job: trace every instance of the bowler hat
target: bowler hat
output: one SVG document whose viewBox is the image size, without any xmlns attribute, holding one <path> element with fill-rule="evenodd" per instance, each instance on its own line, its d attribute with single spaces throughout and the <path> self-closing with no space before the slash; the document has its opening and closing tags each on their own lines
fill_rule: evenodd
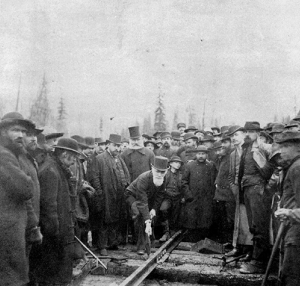
<svg viewBox="0 0 300 286">
<path fill-rule="evenodd" d="M 171 132 L 172 139 L 175 140 L 180 141 L 180 132 L 176 130 L 175 130 Z"/>
<path fill-rule="evenodd" d="M 0 128 L 1 128 L 16 124 L 24 127 L 27 129 L 35 129 L 35 125 L 32 121 L 24 119 L 24 118 L 20 113 L 16 112 L 9 112 L 3 116 L 0 122 Z"/>
<path fill-rule="evenodd" d="M 239 131 L 244 131 L 244 128 L 238 125 L 232 125 L 234 126 L 230 126 L 228 130 L 227 135 L 230 136 Z"/>
<path fill-rule="evenodd" d="M 124 142 L 129 143 L 129 139 L 125 138 L 124 137 L 121 141 L 121 143 L 126 143 Z"/>
<path fill-rule="evenodd" d="M 260 123 L 256 121 L 247 121 L 245 124 L 244 129 L 247 130 L 259 131 L 264 130 L 260 128 Z"/>
<path fill-rule="evenodd" d="M 205 132 L 202 130 L 198 130 L 198 129 L 193 132 L 196 136 L 197 133 L 203 133 L 201 134 L 205 135 Z"/>
<path fill-rule="evenodd" d="M 95 139 L 92 137 L 85 137 L 84 139 L 85 145 L 86 145 L 90 148 L 94 148 L 95 146 Z"/>
<path fill-rule="evenodd" d="M 187 126 L 189 127 L 184 130 L 186 133 L 197 130 L 197 128 L 195 126 L 191 125 L 189 126 Z"/>
<path fill-rule="evenodd" d="M 60 132 L 58 132 L 53 128 L 49 126 L 45 126 L 43 131 L 45 136 L 46 141 L 47 140 L 61 137 L 65 134 L 64 133 Z"/>
<path fill-rule="evenodd" d="M 231 140 L 231 137 L 229 136 L 227 132 L 223 133 L 221 138 L 221 142 L 228 140 L 232 141 Z"/>
<path fill-rule="evenodd" d="M 144 143 L 145 148 L 146 146 L 146 145 L 150 143 L 153 144 L 154 148 L 155 149 L 159 148 L 156 143 L 155 141 L 151 140 L 146 140 Z"/>
<path fill-rule="evenodd" d="M 300 111 L 295 118 L 292 120 L 299 121 L 300 121 Z"/>
<path fill-rule="evenodd" d="M 107 141 L 111 143 L 113 143 L 119 145 L 121 144 L 121 135 L 115 134 L 110 134 L 109 139 Z"/>
<path fill-rule="evenodd" d="M 220 133 L 220 128 L 218 127 L 211 127 L 212 131 L 216 130 L 217 132 L 215 133 Z"/>
<path fill-rule="evenodd" d="M 61 149 L 73 152 L 77 154 L 81 154 L 80 153 L 78 150 L 78 144 L 76 140 L 71 138 L 60 138 L 57 143 L 58 144 L 53 147 L 56 149 Z"/>
<path fill-rule="evenodd" d="M 222 126 L 220 130 L 220 133 L 224 133 L 229 130 L 229 127 L 231 126 Z"/>
<path fill-rule="evenodd" d="M 186 141 L 190 139 L 193 139 L 198 140 L 198 138 L 193 132 L 189 132 L 185 134 L 184 137 L 184 141 Z"/>
<path fill-rule="evenodd" d="M 275 137 L 275 142 L 279 144 L 286 142 L 299 141 L 300 143 L 300 132 L 298 131 L 291 131 L 287 130 L 279 134 Z"/>
<path fill-rule="evenodd" d="M 184 123 L 178 123 L 177 125 L 177 129 L 182 128 L 180 127 L 186 128 L 186 124 Z"/>
<path fill-rule="evenodd" d="M 271 122 L 269 123 L 267 123 L 267 124 L 263 129 L 268 132 L 271 131 L 274 124 L 278 124 L 277 123 Z"/>
<path fill-rule="evenodd" d="M 212 149 L 214 150 L 219 149 L 222 147 L 222 142 L 220 141 L 216 141 L 218 142 L 214 142 Z"/>
<path fill-rule="evenodd" d="M 153 136 L 155 139 L 160 138 L 162 138 L 160 136 L 162 132 L 160 131 L 156 131 L 153 135 Z"/>
<path fill-rule="evenodd" d="M 143 133 L 142 136 L 143 137 L 147 139 L 147 140 L 151 139 L 151 136 L 147 134 Z"/>
<path fill-rule="evenodd" d="M 85 149 L 89 147 L 85 144 L 85 142 L 84 138 L 78 135 L 74 135 L 70 137 L 75 140 L 76 140 L 80 148 Z"/>
<path fill-rule="evenodd" d="M 95 143 L 98 144 L 105 144 L 106 143 L 103 139 L 102 137 L 99 137 L 95 138 Z"/>
<path fill-rule="evenodd" d="M 204 130 L 205 133 L 209 133 L 208 132 L 213 134 L 213 130 L 209 127 L 205 127 Z"/>
<path fill-rule="evenodd" d="M 203 138 L 202 137 L 201 142 L 210 142 L 208 141 L 214 142 L 215 140 L 213 136 L 214 135 L 205 134 Z"/>
<path fill-rule="evenodd" d="M 262 136 L 269 139 L 273 141 L 273 139 L 271 135 L 267 132 L 265 131 L 261 131 L 260 134 L 260 136 Z"/>
<path fill-rule="evenodd" d="M 208 153 L 209 151 L 207 147 L 203 145 L 199 145 L 197 148 L 197 153 L 202 152 Z"/>
<path fill-rule="evenodd" d="M 176 156 L 172 156 L 169 161 L 169 163 L 174 162 L 181 162 L 179 163 L 183 164 L 183 161 L 179 158 L 181 157 Z"/>
<path fill-rule="evenodd" d="M 284 128 L 299 127 L 300 122 L 295 120 L 291 120 Z"/>
<path fill-rule="evenodd" d="M 133 126 L 128 128 L 129 130 L 130 138 L 133 139 L 137 139 L 141 137 L 140 131 L 139 130 L 139 126 Z"/>
<path fill-rule="evenodd" d="M 171 132 L 162 132 L 160 136 L 162 138 L 160 139 L 171 138 L 172 137 L 170 133 Z"/>
<path fill-rule="evenodd" d="M 277 123 L 273 125 L 272 128 L 271 132 L 268 134 L 271 134 L 280 133 L 284 131 L 285 126 L 283 124 Z"/>
<path fill-rule="evenodd" d="M 156 169 L 160 171 L 164 171 L 168 169 L 168 159 L 166 157 L 160 156 L 156 156 L 154 159 L 154 164 L 152 166 Z"/>
</svg>

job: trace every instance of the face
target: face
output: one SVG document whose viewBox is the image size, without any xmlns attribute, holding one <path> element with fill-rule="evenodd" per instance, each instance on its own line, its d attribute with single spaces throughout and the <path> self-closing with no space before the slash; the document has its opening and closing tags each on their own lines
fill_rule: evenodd
<svg viewBox="0 0 300 286">
<path fill-rule="evenodd" d="M 121 151 L 123 151 L 128 148 L 129 143 L 127 142 L 123 142 L 120 147 Z"/>
<path fill-rule="evenodd" d="M 231 147 L 231 141 L 229 140 L 223 140 L 222 143 L 222 148 L 221 146 L 222 150 L 226 151 L 230 149 Z"/>
<path fill-rule="evenodd" d="M 288 142 L 284 142 L 286 143 L 280 144 L 281 158 L 283 162 L 289 162 L 294 159 L 294 158 L 300 154 L 300 143 L 296 144 Z"/>
<path fill-rule="evenodd" d="M 218 156 L 219 156 L 223 154 L 224 154 L 224 152 L 222 148 L 219 148 L 215 150 L 215 154 Z"/>
<path fill-rule="evenodd" d="M 63 164 L 67 167 L 68 167 L 72 166 L 75 162 L 77 157 L 76 153 L 67 151 L 63 153 L 62 153 L 61 157 L 60 157 Z"/>
<path fill-rule="evenodd" d="M 197 160 L 200 162 L 205 162 L 205 161 L 207 158 L 207 153 L 205 152 L 198 152 L 196 155 Z"/>
<path fill-rule="evenodd" d="M 57 143 L 57 139 L 59 138 L 52 138 L 47 140 L 46 139 L 46 143 L 49 147 L 50 148 L 53 150 L 54 150 L 54 147 Z"/>
<path fill-rule="evenodd" d="M 216 141 L 217 142 L 221 140 L 221 136 L 214 136 L 214 138 Z"/>
<path fill-rule="evenodd" d="M 185 141 L 186 145 L 186 146 L 191 147 L 196 147 L 196 140 L 192 139 L 189 139 Z"/>
<path fill-rule="evenodd" d="M 23 143 L 26 150 L 30 151 L 34 151 L 36 149 L 37 145 L 37 139 L 36 135 L 33 130 L 32 131 L 28 131 L 24 134 L 23 139 Z"/>
<path fill-rule="evenodd" d="M 234 145 L 236 146 L 242 144 L 244 142 L 245 134 L 245 133 L 241 131 L 238 131 L 236 132 L 232 135 L 230 136 L 233 144 Z"/>
<path fill-rule="evenodd" d="M 184 133 L 185 128 L 184 127 L 180 127 L 179 129 L 178 127 L 178 131 L 180 132 L 180 134 Z"/>
<path fill-rule="evenodd" d="M 259 133 L 255 130 L 246 130 L 245 135 L 245 140 L 244 138 L 245 143 L 249 143 L 253 142 L 258 139 Z"/>
<path fill-rule="evenodd" d="M 159 143 L 156 143 L 159 149 L 162 145 L 162 142 L 157 142 Z"/>
<path fill-rule="evenodd" d="M 89 147 L 85 149 L 84 148 L 83 153 L 88 157 L 92 155 L 94 151 L 94 147 Z"/>
<path fill-rule="evenodd" d="M 118 145 L 114 143 L 109 143 L 108 148 L 111 154 L 115 156 L 116 155 L 118 154 L 119 150 L 120 147 Z"/>
<path fill-rule="evenodd" d="M 209 141 L 205 141 L 204 140 L 203 145 L 208 148 L 212 148 L 213 146 L 213 142 Z"/>
<path fill-rule="evenodd" d="M 168 138 L 164 138 L 163 137 L 162 142 L 165 147 L 170 147 L 171 143 L 171 137 L 166 137 Z"/>
<path fill-rule="evenodd" d="M 23 139 L 25 135 L 26 131 L 26 128 L 20 125 L 13 125 L 3 130 L 2 129 L 1 134 L 2 136 L 9 140 L 10 144 L 13 145 L 14 148 L 19 149 L 23 148 Z"/>
<path fill-rule="evenodd" d="M 171 162 L 170 164 L 171 168 L 174 168 L 175 170 L 179 170 L 181 166 L 181 163 L 179 162 L 174 161 L 176 162 Z"/>
<path fill-rule="evenodd" d="M 156 186 L 161 186 L 163 184 L 164 176 L 166 175 L 167 171 L 168 170 L 162 171 L 155 169 L 157 168 L 152 167 L 153 178 L 153 182 L 155 185 Z"/>
<path fill-rule="evenodd" d="M 204 134 L 200 132 L 197 132 L 196 135 L 200 141 L 201 140 L 204 138 Z"/>
<path fill-rule="evenodd" d="M 154 145 L 151 143 L 147 143 L 145 147 L 152 151 L 154 151 Z"/>
<path fill-rule="evenodd" d="M 143 145 L 143 139 L 142 141 L 141 137 L 140 137 L 136 139 L 130 139 L 130 143 L 132 147 L 142 147 Z"/>
<path fill-rule="evenodd" d="M 264 136 L 260 135 L 259 137 L 261 142 L 263 143 L 267 143 L 267 138 Z"/>
</svg>

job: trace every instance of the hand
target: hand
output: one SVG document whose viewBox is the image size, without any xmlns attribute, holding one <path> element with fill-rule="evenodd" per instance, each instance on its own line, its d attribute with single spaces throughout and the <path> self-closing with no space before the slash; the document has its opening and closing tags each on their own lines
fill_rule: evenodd
<svg viewBox="0 0 300 286">
<path fill-rule="evenodd" d="M 92 197 L 95 193 L 95 189 L 88 183 L 84 181 L 83 185 L 82 186 L 82 187 L 86 192 L 89 197 Z"/>
<path fill-rule="evenodd" d="M 145 232 L 148 236 L 152 235 L 151 220 L 148 220 L 146 221 L 145 222 L 146 225 Z"/>
<path fill-rule="evenodd" d="M 185 198 L 182 198 L 181 201 L 182 204 L 186 203 L 185 202 Z"/>
<path fill-rule="evenodd" d="M 150 214 L 150 217 L 151 219 L 156 216 L 156 212 L 155 209 L 152 209 L 149 214 Z"/>
<path fill-rule="evenodd" d="M 274 215 L 275 213 L 275 217 L 277 217 L 281 220 L 285 220 L 289 219 L 291 211 L 290 209 L 281 208 L 279 209 L 276 211 L 275 211 Z"/>
<path fill-rule="evenodd" d="M 131 208 L 132 218 L 133 220 L 136 219 L 139 214 L 139 211 L 137 207 L 137 201 L 136 201 L 132 203 Z"/>
</svg>

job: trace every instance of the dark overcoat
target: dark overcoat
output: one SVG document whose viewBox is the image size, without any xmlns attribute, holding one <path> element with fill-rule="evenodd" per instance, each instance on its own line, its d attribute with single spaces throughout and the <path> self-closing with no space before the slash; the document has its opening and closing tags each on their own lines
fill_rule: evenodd
<svg viewBox="0 0 300 286">
<path fill-rule="evenodd" d="M 15 154 L 8 149 L 0 145 L 0 258 L 0 284 L 6 286 L 13 285 L 11 286 L 25 285 L 28 281 L 28 264 L 25 252 L 25 232 L 27 221 L 27 216 L 26 201 L 32 198 L 32 194 L 33 184 L 31 178 L 22 171 L 17 158 Z"/>
<path fill-rule="evenodd" d="M 139 175 L 147 171 L 151 170 L 151 166 L 154 162 L 154 153 L 150 150 L 144 147 L 143 148 L 136 150 L 128 148 L 121 155 L 121 156 L 125 163 L 127 167 L 130 174 L 131 180 L 131 182 L 135 180 Z"/>
<path fill-rule="evenodd" d="M 97 192 L 101 194 L 102 208 L 104 211 L 104 222 L 107 224 L 118 222 L 120 219 L 120 211 L 124 209 L 125 203 L 124 192 L 125 188 L 130 182 L 130 176 L 127 168 L 125 163 L 119 155 L 116 159 L 120 161 L 125 177 L 125 181 L 124 189 L 118 188 L 117 172 L 116 167 L 115 159 L 110 155 L 108 151 L 106 151 L 96 156 L 96 169 L 94 181 Z"/>
<path fill-rule="evenodd" d="M 159 149 L 155 150 L 155 155 L 158 156 L 162 156 L 168 158 L 170 160 L 172 156 L 176 155 L 176 150 L 172 147 L 166 148 L 165 146 L 161 146 Z"/>
<path fill-rule="evenodd" d="M 216 172 L 215 168 L 213 164 L 207 161 L 202 163 L 197 160 L 190 162 L 186 164 L 184 174 L 182 180 L 185 196 L 187 202 L 184 208 L 184 215 L 182 219 L 183 226 L 190 229 L 207 228 L 211 227 L 213 216 L 213 201 L 215 188 L 214 183 Z M 189 202 L 192 197 L 193 201 Z"/>
<path fill-rule="evenodd" d="M 39 175 L 41 191 L 40 214 L 40 221 L 41 231 L 43 235 L 43 240 L 40 251 L 39 263 L 36 270 L 36 276 L 37 282 L 60 283 L 69 283 L 72 278 L 73 259 L 75 248 L 74 237 L 75 217 L 75 202 L 76 196 L 69 180 L 72 174 L 64 167 L 63 167 L 56 157 L 49 157 L 45 163 L 39 171 Z"/>
</svg>

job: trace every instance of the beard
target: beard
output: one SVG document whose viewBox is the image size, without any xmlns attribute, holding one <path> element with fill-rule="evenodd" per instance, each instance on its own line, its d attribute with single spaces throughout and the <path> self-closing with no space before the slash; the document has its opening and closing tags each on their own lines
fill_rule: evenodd
<svg viewBox="0 0 300 286">
<path fill-rule="evenodd" d="M 167 142 L 164 142 L 163 146 L 167 148 L 171 147 L 169 146 L 171 145 Z"/>
<path fill-rule="evenodd" d="M 157 178 L 153 176 L 153 182 L 156 187 L 158 187 L 162 185 L 164 180 L 163 178 Z"/>
<path fill-rule="evenodd" d="M 244 143 L 247 144 L 253 143 L 252 142 L 252 141 L 250 137 L 248 136 L 247 135 L 244 139 Z"/>
<path fill-rule="evenodd" d="M 135 143 L 131 143 L 129 147 L 131 149 L 137 150 L 143 148 L 144 147 L 142 143 L 136 142 Z"/>
</svg>

